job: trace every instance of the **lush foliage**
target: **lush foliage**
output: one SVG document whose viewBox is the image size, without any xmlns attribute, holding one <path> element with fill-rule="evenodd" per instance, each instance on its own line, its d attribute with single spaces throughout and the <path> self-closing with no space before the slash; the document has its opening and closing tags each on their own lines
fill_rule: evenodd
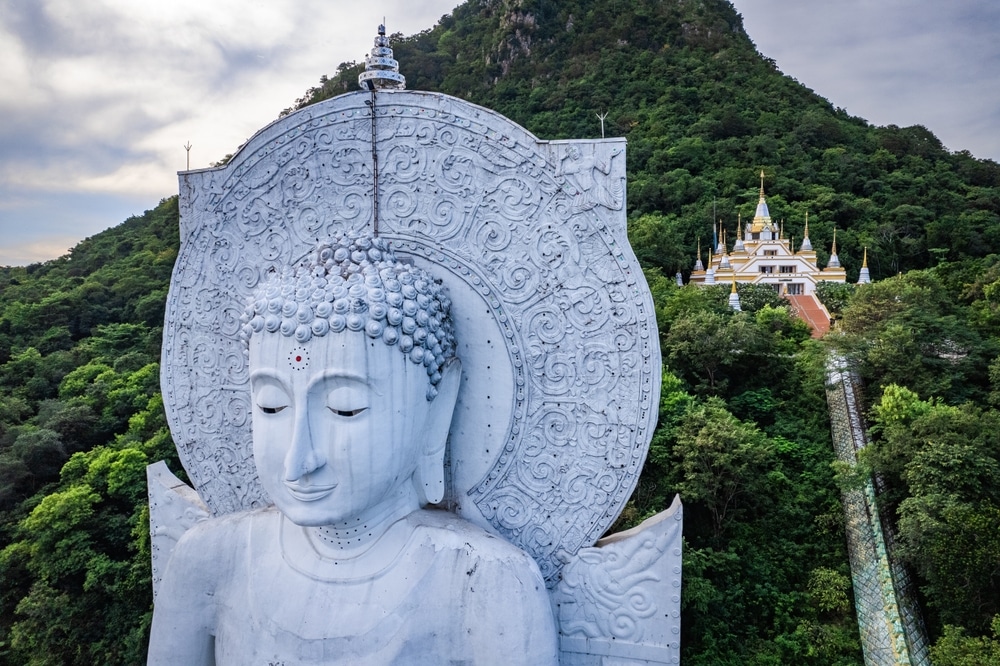
<svg viewBox="0 0 1000 666">
<path fill-rule="evenodd" d="M 861 462 L 883 480 L 882 508 L 894 523 L 900 545 L 899 554 L 916 574 L 931 634 L 936 640 L 936 663 L 993 663 L 1000 645 L 990 638 L 991 626 L 1000 608 L 1000 410 L 1000 259 L 995 255 L 959 263 L 946 263 L 857 288 L 843 309 L 837 346 L 853 357 L 866 383 L 871 404 L 874 441 Z"/>
<path fill-rule="evenodd" d="M 823 349 L 810 339 L 807 327 L 791 316 L 787 307 L 761 303 L 756 311 L 731 312 L 727 306 L 728 287 L 678 287 L 654 272 L 649 272 L 661 328 L 661 349 L 666 367 L 661 396 L 660 419 L 640 485 L 626 513 L 633 521 L 666 507 L 677 492 L 685 503 L 685 551 L 682 629 L 683 662 L 690 664 L 862 664 L 854 615 L 839 496 L 830 467 L 833 460 L 823 385 Z"/>
<path fill-rule="evenodd" d="M 860 287 L 842 312 L 840 346 L 860 362 L 862 375 L 871 390 L 870 399 L 877 400 L 880 387 L 895 383 L 909 387 L 923 397 L 939 397 L 953 403 L 969 400 L 984 402 L 989 391 L 988 366 L 1000 350 L 997 337 L 997 287 L 1000 269 L 996 255 L 981 260 L 965 262 L 961 265 L 944 264 L 933 269 L 912 272 Z"/>
<path fill-rule="evenodd" d="M 0 472 L 0 663 L 37 664 L 142 663 L 151 602 L 148 523 L 145 505 L 145 466 L 157 460 L 175 458 L 158 391 L 160 335 L 167 284 L 177 249 L 177 199 L 171 198 L 144 215 L 80 243 L 68 256 L 40 265 L 0 270 Z"/>
</svg>

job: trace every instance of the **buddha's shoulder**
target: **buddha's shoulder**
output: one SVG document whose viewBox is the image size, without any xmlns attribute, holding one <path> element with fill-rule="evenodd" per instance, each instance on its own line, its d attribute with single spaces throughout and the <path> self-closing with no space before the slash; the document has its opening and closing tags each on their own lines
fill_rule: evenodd
<svg viewBox="0 0 1000 666">
<path fill-rule="evenodd" d="M 407 517 L 417 532 L 433 542 L 437 548 L 457 551 L 472 559 L 494 561 L 518 568 L 528 568 L 537 572 L 537 565 L 529 555 L 509 542 L 450 512 L 432 509 L 422 509 L 411 514 Z"/>
<path fill-rule="evenodd" d="M 210 551 L 213 544 L 223 545 L 227 548 L 246 541 L 251 531 L 278 531 L 280 514 L 273 506 L 268 508 L 229 514 L 208 518 L 197 523 L 185 532 L 178 545 L 183 544 L 186 548 L 203 552 Z"/>
</svg>

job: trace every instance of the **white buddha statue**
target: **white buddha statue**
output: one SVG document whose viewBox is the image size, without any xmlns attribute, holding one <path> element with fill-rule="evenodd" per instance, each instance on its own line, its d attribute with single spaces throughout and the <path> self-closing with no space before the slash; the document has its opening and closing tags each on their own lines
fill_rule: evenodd
<svg viewBox="0 0 1000 666">
<path fill-rule="evenodd" d="M 425 271 L 397 260 L 385 240 L 341 235 L 294 269 L 265 282 L 247 308 L 243 333 L 248 345 L 252 393 L 253 452 L 260 479 L 275 506 L 203 521 L 185 533 L 173 552 L 156 599 L 149 650 L 149 664 L 281 664 L 558 664 L 556 631 L 548 594 L 534 560 L 516 547 L 443 510 L 424 507 L 442 500 L 445 446 L 461 379 L 445 290 Z"/>
</svg>

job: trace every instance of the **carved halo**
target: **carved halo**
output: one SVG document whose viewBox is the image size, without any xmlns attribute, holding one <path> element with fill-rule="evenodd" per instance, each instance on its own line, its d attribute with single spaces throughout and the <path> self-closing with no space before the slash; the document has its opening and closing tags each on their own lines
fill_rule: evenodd
<svg viewBox="0 0 1000 666">
<path fill-rule="evenodd" d="M 464 381 L 449 441 L 447 504 L 462 516 L 531 552 L 551 586 L 568 556 L 595 542 L 617 517 L 637 482 L 657 416 L 660 365 L 656 326 L 648 288 L 626 239 L 624 212 L 624 139 L 544 143 L 500 115 L 443 94 L 393 90 L 377 94 L 380 231 L 398 251 L 445 281 L 451 293 Z M 372 228 L 371 112 L 366 92 L 333 98 L 280 119 L 256 134 L 224 168 L 181 173 L 181 246 L 168 298 L 163 351 L 162 389 L 171 430 L 183 464 L 199 493 L 216 515 L 269 504 L 252 464 L 247 363 L 239 339 L 239 319 L 246 298 L 268 270 L 296 261 L 339 229 Z"/>
</svg>

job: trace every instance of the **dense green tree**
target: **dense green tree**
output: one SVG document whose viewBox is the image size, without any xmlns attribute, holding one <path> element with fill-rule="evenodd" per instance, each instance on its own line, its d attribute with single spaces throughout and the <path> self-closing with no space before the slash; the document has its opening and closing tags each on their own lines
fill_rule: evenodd
<svg viewBox="0 0 1000 666">
<path fill-rule="evenodd" d="M 992 616 L 1000 612 L 1000 412 L 990 409 L 985 410 L 968 403 L 957 407 L 920 400 L 914 392 L 891 384 L 873 410 L 879 435 L 865 460 L 891 483 L 895 492 L 887 496 L 898 515 L 900 554 L 920 576 L 929 607 L 942 622 L 984 633 Z"/>
<path fill-rule="evenodd" d="M 667 356 L 670 336 L 692 318 L 717 318 L 721 325 L 738 318 L 754 328 L 759 348 L 772 351 L 755 355 L 750 379 L 735 378 L 736 391 L 723 390 L 716 397 L 698 398 L 699 381 L 684 381 L 684 371 L 672 368 L 664 373 L 659 422 L 640 483 L 622 518 L 633 523 L 666 507 L 678 491 L 685 504 L 685 534 L 682 639 L 684 663 L 706 664 L 747 663 L 861 664 L 861 659 L 844 546 L 842 513 L 830 470 L 832 456 L 823 385 L 824 354 L 800 324 L 790 322 L 786 308 L 763 307 L 756 313 L 731 313 L 726 304 L 726 288 L 679 288 L 654 272 L 651 283 Z M 676 356 L 682 369 L 692 359 Z M 692 326 L 691 345 L 697 337 Z"/>
<path fill-rule="evenodd" d="M 941 638 L 931 649 L 930 655 L 933 663 L 939 666 L 1000 666 L 1000 616 L 995 616 L 992 622 L 992 637 L 980 637 L 968 636 L 962 628 L 952 625 L 947 625 Z"/>
<path fill-rule="evenodd" d="M 845 335 L 840 340 L 842 348 L 859 361 L 862 375 L 872 390 L 871 396 L 875 400 L 879 388 L 892 383 L 906 386 L 925 398 L 935 396 L 954 402 L 970 399 L 982 400 L 988 388 L 987 366 L 998 350 L 996 339 L 984 338 L 975 327 L 969 326 L 969 308 L 948 287 L 941 276 L 946 266 L 924 271 L 916 271 L 859 287 L 844 310 L 839 328 Z"/>
<path fill-rule="evenodd" d="M 672 451 L 679 468 L 676 488 L 687 501 L 696 502 L 706 507 L 711 517 L 712 532 L 715 539 L 720 539 L 727 525 L 739 516 L 739 508 L 764 497 L 755 497 L 769 467 L 773 467 L 774 448 L 766 436 L 753 426 L 741 422 L 726 410 L 721 400 L 713 398 L 686 413 L 676 431 L 676 443 Z"/>
<path fill-rule="evenodd" d="M 64 258 L 24 268 L 0 268 L 0 580 L 0 664 L 142 663 L 150 610 L 149 553 L 144 474 L 145 465 L 156 460 L 175 457 L 158 392 L 158 364 L 163 300 L 177 245 L 177 206 L 175 197 L 143 215 L 80 243 Z"/>
</svg>

